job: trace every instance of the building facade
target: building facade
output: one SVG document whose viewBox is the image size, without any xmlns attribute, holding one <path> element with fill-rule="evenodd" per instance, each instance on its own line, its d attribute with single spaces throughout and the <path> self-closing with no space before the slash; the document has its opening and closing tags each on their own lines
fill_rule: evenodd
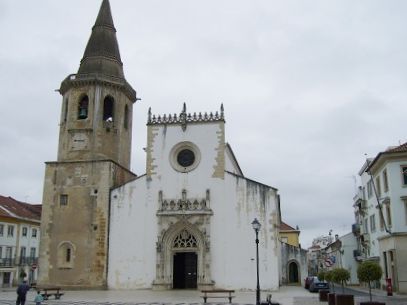
<svg viewBox="0 0 407 305">
<path fill-rule="evenodd" d="M 41 205 L 33 205 L 18 201 L 10 197 L 0 196 L 0 287 L 10 287 L 16 284 L 23 279 L 27 280 L 31 283 L 36 282 L 38 270 L 38 259 L 40 235 L 40 227 Z"/>
<path fill-rule="evenodd" d="M 256 268 L 255 235 L 251 223 L 256 217 L 262 225 L 259 232 L 260 276 L 263 289 L 277 289 L 279 281 L 278 257 L 280 252 L 278 239 L 279 217 L 279 199 L 276 188 L 245 178 L 230 146 L 225 142 L 225 123 L 223 106 L 215 113 L 187 113 L 185 103 L 181 113 L 166 116 L 154 115 L 149 110 L 147 124 L 146 173 L 137 177 L 130 169 L 133 102 L 137 100 L 135 91 L 125 79 L 109 3 L 103 1 L 77 74 L 70 75 L 63 81 L 59 90 L 62 96 L 61 118 L 57 161 L 46 163 L 42 212 L 39 284 L 67 287 L 125 289 L 151 288 L 158 289 L 214 287 L 240 289 L 255 289 Z"/>
<path fill-rule="evenodd" d="M 359 172 L 361 184 L 354 199 L 355 215 L 356 222 L 353 226 L 353 231 L 358 240 L 358 244 L 355 255 L 359 261 L 368 260 L 377 261 L 382 266 L 384 273 L 379 286 L 385 287 L 385 279 L 391 279 L 395 291 L 406 293 L 407 289 L 407 193 L 407 143 L 398 146 L 379 153 L 374 159 L 368 159 Z"/>
</svg>

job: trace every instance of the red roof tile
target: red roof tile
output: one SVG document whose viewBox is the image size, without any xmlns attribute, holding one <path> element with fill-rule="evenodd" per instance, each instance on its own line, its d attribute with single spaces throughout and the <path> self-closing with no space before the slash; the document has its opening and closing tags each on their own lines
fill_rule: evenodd
<svg viewBox="0 0 407 305">
<path fill-rule="evenodd" d="M 389 149 L 385 152 L 407 152 L 407 141 L 406 143 L 399 145 L 401 146 L 394 147 L 390 149 Z"/>
<path fill-rule="evenodd" d="M 28 219 L 38 221 L 40 221 L 41 217 L 42 206 L 37 204 L 38 205 L 34 205 L 27 203 L 18 201 L 11 197 L 0 196 L 0 216 L 16 218 L 24 219 Z"/>
<path fill-rule="evenodd" d="M 280 230 L 285 231 L 298 231 L 298 230 L 283 222 L 281 222 L 280 226 Z"/>
</svg>

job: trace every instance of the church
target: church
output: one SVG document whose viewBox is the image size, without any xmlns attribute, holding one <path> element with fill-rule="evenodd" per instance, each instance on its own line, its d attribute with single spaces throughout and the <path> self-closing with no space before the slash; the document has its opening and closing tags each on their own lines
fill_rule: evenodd
<svg viewBox="0 0 407 305">
<path fill-rule="evenodd" d="M 189 113 L 186 105 L 173 104 L 174 114 L 153 113 L 151 108 L 146 115 L 147 127 L 146 162 L 145 173 L 138 175 L 130 171 L 133 106 L 138 100 L 136 92 L 125 78 L 109 1 L 103 0 L 77 73 L 68 76 L 62 81 L 59 91 L 62 97 L 57 161 L 46 162 L 43 197 L 38 285 L 56 285 L 67 288 L 126 289 L 207 289 L 215 288 L 256 289 L 256 235 L 252 225 L 256 218 L 261 225 L 258 234 L 260 284 L 262 289 L 278 289 L 280 244 L 278 239 L 281 220 L 278 189 L 245 177 L 231 147 L 226 141 L 225 111 L 223 105 L 209 113 Z"/>
</svg>

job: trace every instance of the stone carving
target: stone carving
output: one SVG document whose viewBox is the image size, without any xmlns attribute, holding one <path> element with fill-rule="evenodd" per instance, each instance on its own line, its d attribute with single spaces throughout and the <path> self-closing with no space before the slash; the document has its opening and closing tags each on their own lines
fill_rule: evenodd
<svg viewBox="0 0 407 305">
<path fill-rule="evenodd" d="M 186 112 L 186 105 L 184 102 L 182 112 L 177 117 L 177 114 L 162 115 L 153 115 L 151 112 L 151 108 L 149 108 L 148 114 L 148 118 L 147 125 L 166 124 L 180 124 L 184 132 L 186 129 L 187 123 L 194 122 L 203 122 L 220 121 L 224 121 L 224 109 L 223 104 L 221 104 L 220 113 L 217 110 L 215 113 L 211 112 L 208 114 L 207 112 L 203 113 L 199 112 L 198 115 L 195 111 L 193 114 Z"/>
<path fill-rule="evenodd" d="M 197 211 L 195 212 L 203 211 L 210 212 L 211 210 L 209 206 L 210 194 L 209 188 L 205 193 L 205 198 L 199 199 L 187 199 L 187 194 L 186 190 L 182 190 L 181 199 L 164 199 L 163 196 L 162 191 L 159 191 L 159 212 L 188 212 Z"/>
</svg>

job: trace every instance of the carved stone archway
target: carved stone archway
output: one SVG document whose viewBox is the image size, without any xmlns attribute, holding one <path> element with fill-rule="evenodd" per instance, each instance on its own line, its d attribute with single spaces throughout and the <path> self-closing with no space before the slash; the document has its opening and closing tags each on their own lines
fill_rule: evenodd
<svg viewBox="0 0 407 305">
<path fill-rule="evenodd" d="M 200 289 L 207 287 L 212 284 L 210 272 L 209 242 L 205 233 L 200 230 L 197 225 L 192 223 L 185 219 L 182 219 L 168 228 L 162 235 L 157 244 L 157 254 L 156 275 L 156 279 L 153 284 L 155 289 L 172 289 L 174 272 L 173 259 L 176 252 L 194 252 L 197 256 L 197 287 Z"/>
<path fill-rule="evenodd" d="M 158 206 L 157 217 L 158 231 L 156 249 L 156 277 L 153 283 L 153 289 L 173 289 L 173 277 L 174 273 L 173 264 L 174 254 L 182 252 L 192 252 L 196 254 L 197 268 L 197 288 L 202 289 L 214 285 L 211 279 L 210 266 L 210 221 L 213 213 L 210 207 L 210 191 L 206 190 L 205 194 L 200 198 L 188 198 L 187 194 L 187 190 L 181 190 L 180 199 L 170 198 L 165 198 L 163 192 L 159 190 L 158 199 Z M 191 237 L 190 241 L 182 240 L 183 235 Z"/>
</svg>

